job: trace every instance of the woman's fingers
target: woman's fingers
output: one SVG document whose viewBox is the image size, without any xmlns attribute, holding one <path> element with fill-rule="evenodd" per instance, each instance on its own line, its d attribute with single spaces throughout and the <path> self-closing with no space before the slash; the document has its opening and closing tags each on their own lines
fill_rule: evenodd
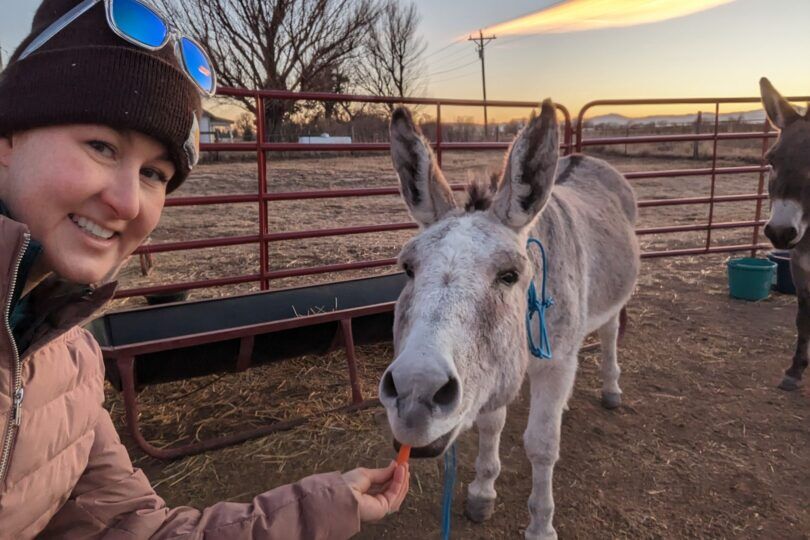
<svg viewBox="0 0 810 540">
<path fill-rule="evenodd" d="M 397 487 L 397 482 L 396 477 L 392 484 L 391 489 L 396 490 L 394 499 L 391 501 L 390 506 L 392 511 L 398 511 L 406 496 L 409 490 L 410 473 L 408 464 L 407 463 L 402 467 L 398 467 L 398 471 L 404 468 L 402 481 L 398 485 L 398 490 Z"/>
<path fill-rule="evenodd" d="M 391 480 L 395 472 L 396 464 L 393 460 L 386 468 L 380 469 L 368 469 L 362 468 L 360 469 L 368 480 L 370 485 L 373 484 L 382 484 Z"/>
<path fill-rule="evenodd" d="M 354 493 L 359 505 L 360 516 L 362 521 L 375 521 L 399 509 L 409 489 L 409 464 L 398 465 L 393 461 L 389 466 L 383 469 L 372 469 L 358 468 L 343 474 L 344 478 Z"/>
<path fill-rule="evenodd" d="M 395 467 L 393 478 L 385 491 L 380 494 L 385 500 L 390 512 L 397 511 L 402 503 L 407 493 L 409 485 L 409 468 L 408 463 Z"/>
</svg>

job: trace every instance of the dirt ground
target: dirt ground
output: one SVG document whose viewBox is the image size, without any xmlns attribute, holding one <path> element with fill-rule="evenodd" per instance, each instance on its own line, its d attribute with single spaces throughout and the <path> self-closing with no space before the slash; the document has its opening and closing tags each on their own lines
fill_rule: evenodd
<svg viewBox="0 0 810 540">
<path fill-rule="evenodd" d="M 795 298 L 776 294 L 756 304 L 728 298 L 724 256 L 715 256 L 646 260 L 636 293 L 629 306 L 630 326 L 620 349 L 624 405 L 610 412 L 599 407 L 598 352 L 582 354 L 575 392 L 563 421 L 561 458 L 554 472 L 555 524 L 561 538 L 735 538 L 810 539 L 810 389 L 787 394 L 774 388 L 793 353 Z M 253 494 L 316 472 L 385 465 L 393 454 L 380 407 L 354 414 L 328 414 L 298 428 L 228 448 L 168 463 L 145 457 L 124 431 L 121 397 L 108 388 L 108 405 L 132 456 L 170 505 L 204 506 L 220 501 L 249 501 Z M 308 357 L 244 372 L 148 387 L 141 393 L 143 428 L 148 439 L 162 446 L 180 439 L 200 438 L 339 406 L 349 398 L 342 352 L 320 357 Z M 529 406 L 526 387 L 521 398 L 511 405 L 501 447 L 502 473 L 496 485 L 499 495 L 495 516 L 484 525 L 475 525 L 462 516 L 466 486 L 473 479 L 477 440 L 474 432 L 465 433 L 458 442 L 458 476 L 453 507 L 453 538 L 518 538 L 527 524 L 531 471 L 521 443 Z M 440 460 L 413 461 L 412 490 L 401 512 L 364 529 L 359 538 L 438 538 L 442 484 Z M 359 164 L 292 159 L 275 165 L 276 177 L 285 179 L 279 190 L 292 185 L 309 189 L 331 185 L 390 185 L 393 178 L 383 157 L 366 157 Z M 276 208 L 270 224 L 289 230 L 407 219 L 397 198 L 374 198 L 349 206 Z M 408 233 L 383 237 L 368 235 L 274 251 L 273 267 L 289 267 L 339 259 L 391 257 Z M 245 249 L 236 256 L 211 250 L 199 260 L 161 253 L 154 275 L 141 279 L 131 265 L 124 277 L 128 285 L 173 278 L 184 271 L 202 275 L 221 275 L 254 260 Z M 246 234 L 257 218 L 244 209 L 210 216 L 170 214 L 155 240 L 218 234 Z M 250 187 L 254 164 L 213 164 L 202 169 L 196 188 L 211 193 Z M 707 178 L 637 181 L 638 198 L 696 196 L 707 190 Z M 360 373 L 366 394 L 376 394 L 376 382 L 393 355 L 389 344 L 359 349 Z M 706 207 L 642 211 L 640 226 L 705 220 Z M 623 171 L 693 167 L 693 161 L 634 157 L 613 159 Z M 645 249 L 701 245 L 702 235 L 678 235 L 674 238 L 643 237 Z M 718 178 L 719 193 L 755 192 L 757 176 Z M 463 155 L 445 160 L 450 180 L 463 182 L 469 163 Z M 727 204 L 719 220 L 750 219 L 751 206 Z M 750 242 L 750 230 L 719 233 L 721 243 Z M 476 157 L 475 169 L 498 163 L 498 156 Z M 199 291 L 198 297 L 226 292 Z"/>
</svg>

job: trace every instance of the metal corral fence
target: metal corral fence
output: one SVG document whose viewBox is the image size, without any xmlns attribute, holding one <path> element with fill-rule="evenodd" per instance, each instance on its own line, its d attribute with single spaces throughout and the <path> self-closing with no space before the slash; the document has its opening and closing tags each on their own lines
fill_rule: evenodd
<svg viewBox="0 0 810 540">
<path fill-rule="evenodd" d="M 750 250 L 753 257 L 758 249 L 768 248 L 769 244 L 759 243 L 760 229 L 765 222 L 762 218 L 763 202 L 767 197 L 765 190 L 765 176 L 769 169 L 765 159 L 765 153 L 777 133 L 771 130 L 768 120 L 763 120 L 761 131 L 720 133 L 720 107 L 724 104 L 760 103 L 760 98 L 688 98 L 682 99 L 597 100 L 586 103 L 577 115 L 575 148 L 577 152 L 586 152 L 588 147 L 618 145 L 675 142 L 694 142 L 707 141 L 712 144 L 711 167 L 668 170 L 628 172 L 623 174 L 630 180 L 698 176 L 710 176 L 710 196 L 678 198 L 638 200 L 639 208 L 693 205 L 709 205 L 707 222 L 687 225 L 641 228 L 636 231 L 639 236 L 697 231 L 705 231 L 705 245 L 695 248 L 648 251 L 642 253 L 642 258 L 669 257 Z M 714 107 L 713 128 L 710 133 L 698 133 L 586 138 L 583 133 L 586 114 L 593 108 L 606 106 L 619 107 L 646 105 L 710 105 Z M 718 141 L 762 140 L 759 164 L 750 166 L 718 167 Z M 756 192 L 722 196 L 716 195 L 716 183 L 718 175 L 741 175 L 758 173 L 758 183 Z M 757 201 L 752 220 L 719 222 L 715 221 L 715 205 L 743 201 Z M 751 243 L 728 245 L 713 245 L 712 231 L 747 228 L 752 230 Z M 792 101 L 806 101 L 808 98 L 788 98 Z"/>
<path fill-rule="evenodd" d="M 705 244 L 698 248 L 656 250 L 643 252 L 642 257 L 664 257 L 751 250 L 752 254 L 768 245 L 759 243 L 759 231 L 764 222 L 762 218 L 763 201 L 767 198 L 764 187 L 768 167 L 764 160 L 764 153 L 775 134 L 764 121 L 760 131 L 729 133 L 720 133 L 720 106 L 724 104 L 760 103 L 758 98 L 696 98 L 692 99 L 606 100 L 591 101 L 580 110 L 574 126 L 569 111 L 562 105 L 556 104 L 563 117 L 562 153 L 587 152 L 588 147 L 635 144 L 706 141 L 712 144 L 711 167 L 624 173 L 628 179 L 710 176 L 710 196 L 639 200 L 639 208 L 709 204 L 708 217 L 706 223 L 641 228 L 636 231 L 640 236 L 705 231 Z M 393 223 L 324 229 L 275 232 L 269 230 L 267 214 L 268 202 L 395 195 L 399 193 L 398 186 L 385 187 L 275 192 L 269 193 L 267 187 L 267 152 L 388 152 L 389 143 L 356 143 L 336 144 L 268 142 L 263 114 L 256 116 L 256 142 L 204 144 L 201 150 L 220 152 L 256 152 L 258 187 L 254 193 L 168 198 L 166 207 L 196 206 L 238 203 L 255 203 L 258 207 L 257 229 L 253 234 L 186 241 L 175 241 L 142 246 L 135 254 L 145 254 L 254 244 L 259 250 L 259 267 L 249 274 L 121 290 L 117 296 L 122 297 L 249 283 L 257 283 L 261 290 L 267 290 L 274 279 L 392 266 L 396 259 L 380 259 L 288 269 L 270 270 L 267 248 L 271 242 L 371 233 L 381 233 L 416 228 L 415 223 Z M 696 133 L 587 138 L 584 134 L 585 115 L 590 109 L 601 106 L 682 105 L 713 105 L 715 110 L 713 130 L 709 133 Z M 302 93 L 279 91 L 255 91 L 222 87 L 218 95 L 233 98 L 253 98 L 257 111 L 264 111 L 268 100 L 401 104 L 436 107 L 436 133 L 433 147 L 440 164 L 444 150 L 506 150 L 508 142 L 447 142 L 442 139 L 442 107 L 482 107 L 484 101 L 429 98 L 398 98 L 320 93 Z M 719 141 L 761 139 L 762 147 L 759 165 L 718 167 L 717 146 Z M 757 192 L 731 195 L 715 195 L 717 175 L 738 175 L 759 173 Z M 740 201 L 756 201 L 756 209 L 750 220 L 719 222 L 715 220 L 715 205 Z M 751 228 L 751 241 L 745 244 L 713 245 L 712 232 L 717 230 Z M 536 108 L 538 103 L 519 101 L 487 101 L 485 106 L 499 108 Z M 807 97 L 793 97 L 790 101 L 808 101 Z M 464 185 L 452 184 L 453 190 L 462 190 Z"/>
</svg>

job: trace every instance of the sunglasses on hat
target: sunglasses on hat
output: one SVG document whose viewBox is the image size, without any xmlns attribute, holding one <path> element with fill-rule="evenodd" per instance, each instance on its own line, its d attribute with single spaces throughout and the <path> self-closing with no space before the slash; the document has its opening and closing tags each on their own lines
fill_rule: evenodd
<svg viewBox="0 0 810 540">
<path fill-rule="evenodd" d="M 18 60 L 22 60 L 37 50 L 60 31 L 101 1 L 105 4 L 107 21 L 113 32 L 130 43 L 148 50 L 154 51 L 162 48 L 173 39 L 175 53 L 184 72 L 199 89 L 204 94 L 210 97 L 216 93 L 216 76 L 209 58 L 203 48 L 193 39 L 180 33 L 151 7 L 139 0 L 84 0 L 53 23 L 31 42 L 21 54 Z"/>
</svg>

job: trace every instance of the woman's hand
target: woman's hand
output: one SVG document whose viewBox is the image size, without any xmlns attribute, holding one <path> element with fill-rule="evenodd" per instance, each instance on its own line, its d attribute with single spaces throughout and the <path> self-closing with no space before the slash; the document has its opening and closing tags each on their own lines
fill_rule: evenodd
<svg viewBox="0 0 810 540">
<path fill-rule="evenodd" d="M 358 468 L 343 474 L 344 478 L 358 502 L 360 518 L 362 522 L 377 521 L 389 514 L 398 511 L 408 491 L 410 475 L 408 464 L 398 465 L 393 460 L 390 465 L 383 469 L 374 469 Z"/>
</svg>

